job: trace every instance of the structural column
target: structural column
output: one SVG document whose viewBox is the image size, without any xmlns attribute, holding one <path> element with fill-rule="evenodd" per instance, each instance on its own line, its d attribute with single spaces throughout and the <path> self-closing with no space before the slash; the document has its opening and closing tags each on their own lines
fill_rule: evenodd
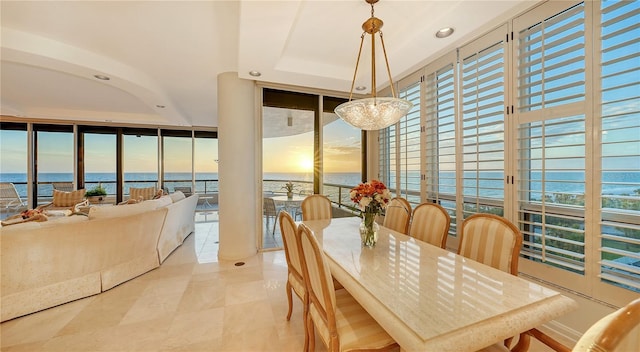
<svg viewBox="0 0 640 352">
<path fill-rule="evenodd" d="M 219 249 L 218 258 L 226 260 L 237 260 L 257 254 L 256 241 L 256 193 L 255 170 L 256 150 L 254 81 L 239 79 L 236 72 L 227 72 L 218 75 L 218 119 L 219 179 Z"/>
</svg>

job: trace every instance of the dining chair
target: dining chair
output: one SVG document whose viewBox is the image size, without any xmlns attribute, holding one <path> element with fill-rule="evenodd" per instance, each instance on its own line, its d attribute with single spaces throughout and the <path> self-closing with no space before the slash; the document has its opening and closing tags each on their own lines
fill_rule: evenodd
<svg viewBox="0 0 640 352">
<path fill-rule="evenodd" d="M 405 199 L 401 197 L 395 197 L 390 200 L 386 207 L 383 226 L 404 234 L 407 234 L 412 210 L 410 203 Z"/>
<path fill-rule="evenodd" d="M 533 337 L 550 348 L 558 352 L 617 352 L 640 351 L 640 298 L 637 298 L 626 305 L 600 319 L 588 329 L 579 339 L 573 348 L 568 347 L 541 331 L 535 328 L 526 332 L 527 335 Z M 509 352 L 515 352 L 526 351 L 528 346 L 523 347 L 518 344 Z"/>
<path fill-rule="evenodd" d="M 297 230 L 297 226 L 289 213 L 282 210 L 279 214 L 279 221 L 283 242 L 288 271 L 286 287 L 287 298 L 289 307 L 286 319 L 290 320 L 293 306 L 292 297 L 292 290 L 299 297 L 303 305 L 303 317 L 302 321 L 305 322 L 308 310 L 308 296 L 304 279 L 302 272 L 300 234 Z M 308 336 L 305 328 L 305 334 L 304 351 L 308 351 Z"/>
<path fill-rule="evenodd" d="M 314 234 L 306 225 L 302 224 L 297 227 L 301 241 L 303 274 L 309 297 L 309 307 L 306 319 L 306 332 L 309 338 L 310 351 L 315 351 L 315 326 L 322 341 L 330 352 L 357 350 L 386 350 L 397 348 L 397 344 L 388 334 L 358 303 L 345 289 L 335 291 L 329 266 Z"/>
<path fill-rule="evenodd" d="M 522 244 L 522 237 L 518 228 L 505 218 L 492 214 L 478 213 L 470 216 L 463 221 L 460 234 L 459 245 L 457 253 L 465 257 L 517 276 L 518 272 L 518 262 L 519 254 Z M 524 332 L 520 334 L 519 345 L 528 347 L 529 336 Z M 504 341 L 504 347 L 509 347 L 513 338 L 509 338 Z"/>
<path fill-rule="evenodd" d="M 459 241 L 458 254 L 468 258 L 482 263 L 512 274 L 517 276 L 518 270 L 518 260 L 522 242 L 522 237 L 518 228 L 505 218 L 491 214 L 478 213 L 470 216 L 463 221 Z"/>
<path fill-rule="evenodd" d="M 411 223 L 409 232 L 409 236 L 430 244 L 446 249 L 447 238 L 450 225 L 450 217 L 447 211 L 441 206 L 435 203 L 423 203 L 414 208 L 411 218 Z"/>
<path fill-rule="evenodd" d="M 302 219 L 303 221 L 314 220 L 322 220 L 331 219 L 332 215 L 332 210 L 331 201 L 326 196 L 318 194 L 308 195 L 301 203 Z"/>
<path fill-rule="evenodd" d="M 277 222 L 278 213 L 280 212 L 281 208 L 277 206 L 273 198 L 267 197 L 263 197 L 263 214 L 266 218 L 266 222 L 265 226 L 268 233 L 270 226 L 270 219 L 273 219 L 273 227 L 271 232 L 275 239 L 275 229 Z"/>
</svg>

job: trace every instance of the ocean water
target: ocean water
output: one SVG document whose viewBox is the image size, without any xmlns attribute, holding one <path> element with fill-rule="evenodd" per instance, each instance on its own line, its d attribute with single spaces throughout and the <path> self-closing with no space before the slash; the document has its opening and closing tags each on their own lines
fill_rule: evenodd
<svg viewBox="0 0 640 352">
<path fill-rule="evenodd" d="M 296 191 L 313 190 L 313 173 L 264 173 L 264 179 L 265 191 L 284 192 L 282 187 L 286 181 L 293 181 L 296 185 Z M 38 175 L 38 190 L 38 194 L 42 196 L 51 196 L 53 192 L 52 182 L 73 182 L 73 173 L 43 173 Z M 86 173 L 85 189 L 89 189 L 101 183 L 106 190 L 108 194 L 116 194 L 116 173 Z M 129 187 L 148 187 L 157 185 L 158 177 L 157 173 L 125 173 L 124 178 L 125 182 L 124 193 L 128 194 Z M 218 173 L 196 173 L 196 193 L 209 193 L 218 191 Z M 333 174 L 325 174 L 325 183 L 345 185 L 351 188 L 360 183 L 360 173 L 335 173 Z M 13 182 L 20 196 L 27 198 L 27 178 L 25 173 L 0 173 L 0 182 Z M 166 173 L 165 178 L 165 185 L 171 192 L 175 186 L 185 187 L 191 187 L 191 173 Z"/>
<path fill-rule="evenodd" d="M 547 193 L 585 194 L 585 174 L 578 172 L 547 172 L 543 184 L 541 172 L 532 172 L 529 176 L 528 189 L 534 193 L 542 190 L 543 186 Z M 478 194 L 482 197 L 504 198 L 504 174 L 500 172 L 480 172 L 481 181 L 476 181 L 475 173 L 465 172 L 463 176 L 464 194 L 469 195 Z M 633 195 L 640 187 L 640 172 L 604 172 L 602 179 L 602 195 Z M 313 173 L 265 173 L 263 177 L 264 181 L 264 190 L 279 193 L 285 192 L 282 188 L 285 182 L 292 181 L 296 186 L 296 192 L 313 190 Z M 331 185 L 342 185 L 341 193 L 344 200 L 344 193 L 361 182 L 360 173 L 324 173 L 325 194 L 338 197 L 339 187 Z M 71 182 L 73 176 L 69 173 L 44 173 L 39 176 L 38 194 L 49 197 L 52 193 L 52 182 Z M 156 173 L 125 173 L 125 195 L 130 187 L 144 187 L 155 186 L 158 178 Z M 101 182 L 109 194 L 116 194 L 115 173 L 87 173 L 86 178 L 87 190 Z M 196 193 L 218 192 L 218 173 L 196 173 Z M 14 183 L 20 195 L 26 198 L 26 173 L 0 173 L 0 181 Z M 166 173 L 165 184 L 171 192 L 175 186 L 191 186 L 191 173 Z M 455 172 L 439 172 L 440 192 L 447 192 L 455 188 Z M 411 172 L 406 176 L 416 184 L 419 184 L 420 175 L 416 172 Z"/>
</svg>

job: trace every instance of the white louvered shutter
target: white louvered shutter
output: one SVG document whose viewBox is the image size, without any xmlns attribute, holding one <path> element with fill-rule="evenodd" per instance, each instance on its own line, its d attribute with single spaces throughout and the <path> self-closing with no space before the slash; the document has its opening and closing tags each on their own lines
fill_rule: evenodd
<svg viewBox="0 0 640 352">
<path fill-rule="evenodd" d="M 426 115 L 425 126 L 425 181 L 426 201 L 438 203 L 446 209 L 451 217 L 450 235 L 455 236 L 457 231 L 456 220 L 456 168 L 455 97 L 455 56 L 441 64 L 435 63 L 433 70 L 427 70 L 425 78 L 425 111 Z"/>
<path fill-rule="evenodd" d="M 518 169 L 517 182 L 518 204 L 518 225 L 524 236 L 522 254 L 524 258 L 582 275 L 585 270 L 585 160 L 586 126 L 585 113 L 587 106 L 585 102 L 585 12 L 583 3 L 567 8 L 571 3 L 558 2 L 547 4 L 555 11 L 561 6 L 560 10 L 538 22 L 528 23 L 526 18 L 514 20 L 514 31 L 516 35 L 515 66 L 518 127 Z"/>
<path fill-rule="evenodd" d="M 600 251 L 600 278 L 605 282 L 640 293 L 640 1 L 606 1 L 601 3 L 600 60 L 601 89 L 600 93 L 601 163 L 601 188 Z"/>
<path fill-rule="evenodd" d="M 460 92 L 462 140 L 462 188 L 464 217 L 477 213 L 491 213 L 504 216 L 505 162 L 505 107 L 506 25 L 460 49 Z"/>
<path fill-rule="evenodd" d="M 412 204 L 412 207 L 420 203 L 420 168 L 421 164 L 420 153 L 420 82 L 418 81 L 399 91 L 399 98 L 410 100 L 413 104 L 412 110 L 399 121 L 399 149 L 400 153 L 399 158 L 400 164 L 399 170 L 400 194 Z"/>
</svg>

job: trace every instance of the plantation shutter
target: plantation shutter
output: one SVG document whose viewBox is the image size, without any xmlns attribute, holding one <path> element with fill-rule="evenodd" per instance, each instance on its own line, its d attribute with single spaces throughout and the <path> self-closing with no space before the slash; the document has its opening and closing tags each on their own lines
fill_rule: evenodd
<svg viewBox="0 0 640 352">
<path fill-rule="evenodd" d="M 379 130 L 378 134 L 379 144 L 379 161 L 379 168 L 378 179 L 387 185 L 387 186 L 392 193 L 396 193 L 397 167 L 397 163 L 398 157 L 397 153 L 398 149 L 397 144 L 397 138 L 398 124 L 394 124 L 386 128 Z"/>
<path fill-rule="evenodd" d="M 386 128 L 378 131 L 378 150 L 379 148 L 378 157 L 378 179 L 387 185 L 389 185 L 390 163 L 390 143 L 389 128 Z"/>
<path fill-rule="evenodd" d="M 462 126 L 463 209 L 465 218 L 472 214 L 480 212 L 504 215 L 505 161 L 505 45 L 506 25 L 460 49 L 460 62 L 461 92 L 460 97 Z"/>
<path fill-rule="evenodd" d="M 414 104 L 412 108 L 399 122 L 399 135 L 400 165 L 399 169 L 400 191 L 399 193 L 410 202 L 413 206 L 420 203 L 420 168 L 421 164 L 420 151 L 420 82 L 418 81 L 405 88 L 400 90 L 399 97 L 410 101 Z"/>
<path fill-rule="evenodd" d="M 514 19 L 515 45 L 516 108 L 518 121 L 518 173 L 517 180 L 518 206 L 518 224 L 524 238 L 521 254 L 524 258 L 582 275 L 585 271 L 585 149 L 586 138 L 585 69 L 585 14 L 583 2 L 573 6 L 565 2 L 549 2 L 531 12 L 533 16 Z M 541 22 L 529 23 L 529 17 Z M 545 11 L 551 15 L 542 15 L 540 11 Z"/>
<path fill-rule="evenodd" d="M 600 279 L 605 282 L 640 293 L 640 42 L 640 1 L 607 1 L 601 3 L 601 50 L 600 54 L 601 96 L 600 112 L 601 116 L 601 197 L 600 242 L 601 247 L 600 268 Z"/>
<path fill-rule="evenodd" d="M 433 64 L 434 70 L 427 69 L 425 80 L 425 112 L 426 116 L 425 125 L 425 188 L 427 201 L 439 204 L 446 209 L 451 217 L 450 234 L 455 236 L 456 232 L 456 144 L 455 121 L 455 55 L 450 55 L 454 57 L 443 58 L 444 63 L 437 62 Z"/>
</svg>

